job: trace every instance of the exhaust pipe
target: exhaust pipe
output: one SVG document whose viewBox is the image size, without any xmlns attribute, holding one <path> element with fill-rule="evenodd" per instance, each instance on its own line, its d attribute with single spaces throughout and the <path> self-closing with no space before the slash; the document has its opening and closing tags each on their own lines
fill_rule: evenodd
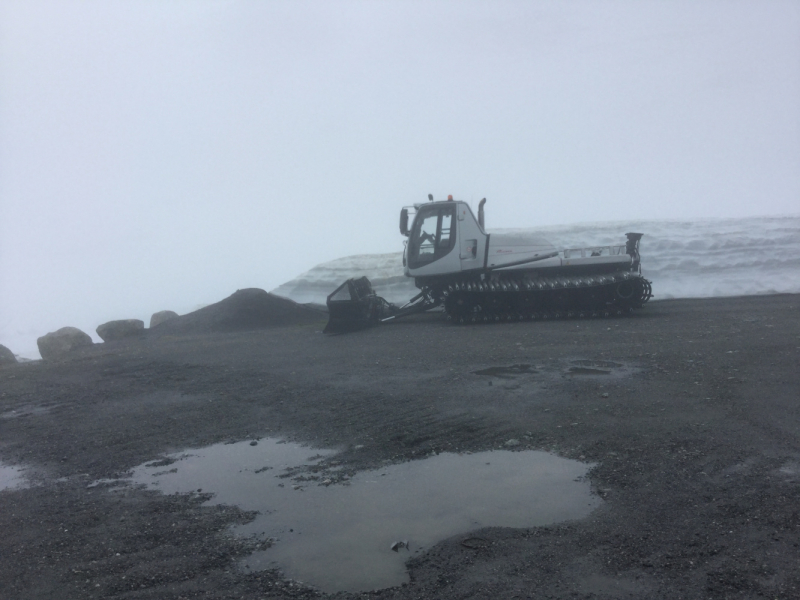
<svg viewBox="0 0 800 600">
<path fill-rule="evenodd" d="M 484 205 L 486 202 L 486 198 L 484 198 L 480 201 L 478 211 L 478 221 L 481 228 L 484 228 Z"/>
</svg>

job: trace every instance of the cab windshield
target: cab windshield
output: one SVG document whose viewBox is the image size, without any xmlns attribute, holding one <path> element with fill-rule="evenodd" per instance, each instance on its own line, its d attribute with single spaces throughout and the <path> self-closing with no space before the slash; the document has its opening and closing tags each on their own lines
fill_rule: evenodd
<svg viewBox="0 0 800 600">
<path fill-rule="evenodd" d="M 455 245 L 455 206 L 450 206 L 428 207 L 421 208 L 417 214 L 411 234 L 409 245 L 409 267 L 416 268 L 428 264 L 449 253 Z"/>
</svg>

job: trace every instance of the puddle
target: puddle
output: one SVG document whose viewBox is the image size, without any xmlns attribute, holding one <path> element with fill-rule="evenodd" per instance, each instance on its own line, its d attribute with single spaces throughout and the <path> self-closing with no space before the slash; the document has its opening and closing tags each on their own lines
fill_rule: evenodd
<svg viewBox="0 0 800 600">
<path fill-rule="evenodd" d="M 11 419 L 28 416 L 37 416 L 49 413 L 53 406 L 33 406 L 31 405 L 8 411 L 0 414 L 0 419 Z"/>
<path fill-rule="evenodd" d="M 592 368 L 586 367 L 570 367 L 568 370 L 568 374 L 573 375 L 607 375 L 611 374 L 611 371 Z"/>
<path fill-rule="evenodd" d="M 625 365 L 616 362 L 597 360 L 575 360 L 571 362 L 572 366 L 567 369 L 566 375 L 591 376 L 602 375 L 621 374 L 621 371 L 625 370 Z"/>
<path fill-rule="evenodd" d="M 778 470 L 780 474 L 785 476 L 789 478 L 796 478 L 800 477 L 800 462 L 790 461 L 786 463 Z"/>
<path fill-rule="evenodd" d="M 515 364 L 508 366 L 499 366 L 487 368 L 482 370 L 474 371 L 473 374 L 501 378 L 512 378 L 524 374 L 536 374 L 537 372 L 531 364 Z"/>
<path fill-rule="evenodd" d="M 506 380 L 506 384 L 500 383 L 500 386 L 506 389 L 520 389 L 520 384 L 510 382 L 511 380 L 530 381 L 528 375 L 538 375 L 538 380 L 542 381 L 553 377 L 568 376 L 601 376 L 624 377 L 632 374 L 638 370 L 628 365 L 616 362 L 600 360 L 582 360 L 571 360 L 564 371 L 560 365 L 556 370 L 546 367 L 536 366 L 529 364 L 515 364 L 507 366 L 495 366 L 471 372 L 472 374 L 490 377 L 489 385 L 493 385 L 491 379 Z"/>
<path fill-rule="evenodd" d="M 4 465 L 0 462 L 0 490 L 18 489 L 28 487 L 28 480 L 22 475 L 23 469 L 13 466 Z"/>
<path fill-rule="evenodd" d="M 624 364 L 609 361 L 595 360 L 576 360 L 571 363 L 580 367 L 601 369 L 605 369 L 607 370 L 623 368 Z"/>
<path fill-rule="evenodd" d="M 255 447 L 246 442 L 177 453 L 135 469 L 133 480 L 168 493 L 198 491 L 214 493 L 211 504 L 231 504 L 261 512 L 253 522 L 233 528 L 236 534 L 272 540 L 272 547 L 249 556 L 241 567 L 246 570 L 280 569 L 285 576 L 328 592 L 372 590 L 399 585 L 409 580 L 404 561 L 446 538 L 490 526 L 525 528 L 585 517 L 603 501 L 590 493 L 589 483 L 583 479 L 591 465 L 536 451 L 515 452 L 497 451 L 463 455 L 444 453 L 433 457 L 356 474 L 344 484 L 322 485 L 343 475 L 321 459 L 333 456 L 333 451 L 321 451 L 273 440 L 261 440 Z"/>
</svg>

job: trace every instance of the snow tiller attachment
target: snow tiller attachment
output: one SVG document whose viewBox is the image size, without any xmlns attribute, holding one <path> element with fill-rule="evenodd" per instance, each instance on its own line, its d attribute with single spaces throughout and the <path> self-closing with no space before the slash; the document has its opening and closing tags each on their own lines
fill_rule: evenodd
<svg viewBox="0 0 800 600">
<path fill-rule="evenodd" d="M 389 305 L 386 301 L 375 294 L 369 281 L 365 276 L 357 279 L 348 279 L 326 298 L 329 314 L 329 321 L 323 333 L 342 333 L 362 329 L 378 323 L 389 311 Z"/>
<path fill-rule="evenodd" d="M 418 294 L 402 307 L 397 306 L 376 295 L 372 288 L 370 281 L 365 277 L 348 279 L 326 298 L 329 314 L 329 320 L 323 332 L 328 333 L 344 333 L 366 328 L 382 322 L 387 322 L 399 317 L 426 311 L 439 305 L 423 291 Z"/>
</svg>

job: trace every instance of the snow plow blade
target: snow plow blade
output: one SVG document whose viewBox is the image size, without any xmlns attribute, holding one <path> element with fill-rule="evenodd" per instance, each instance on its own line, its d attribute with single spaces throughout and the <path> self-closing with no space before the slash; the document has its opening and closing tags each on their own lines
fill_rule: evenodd
<svg viewBox="0 0 800 600">
<path fill-rule="evenodd" d="M 360 330 L 378 324 L 382 319 L 391 315 L 390 306 L 385 300 L 374 293 L 370 281 L 365 277 L 348 279 L 327 297 L 327 305 L 329 313 L 329 321 L 322 333 L 329 334 L 345 333 Z"/>
</svg>

